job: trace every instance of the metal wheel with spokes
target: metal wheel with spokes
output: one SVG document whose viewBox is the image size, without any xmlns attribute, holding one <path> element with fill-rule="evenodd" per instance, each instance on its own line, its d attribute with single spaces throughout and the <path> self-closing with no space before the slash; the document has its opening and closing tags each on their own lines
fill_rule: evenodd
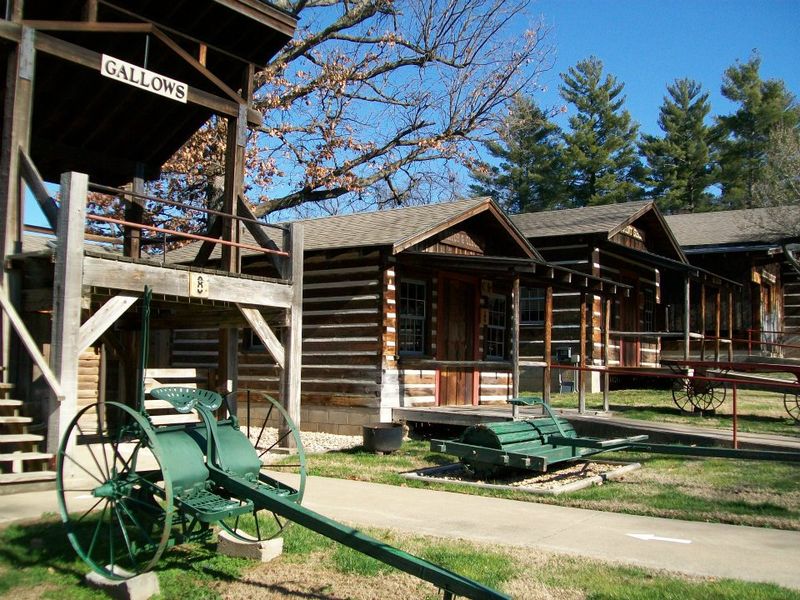
<svg viewBox="0 0 800 600">
<path fill-rule="evenodd" d="M 151 426 L 141 414 L 122 404 L 108 402 L 92 404 L 81 410 L 71 422 L 62 440 L 57 457 L 57 488 L 60 511 L 70 542 L 80 557 L 96 572 L 110 579 L 124 579 L 151 569 L 156 563 L 169 542 L 173 513 L 173 497 L 171 480 L 161 463 L 162 452 Z"/>
<path fill-rule="evenodd" d="M 684 412 L 692 412 L 693 406 L 692 399 L 693 393 L 693 387 L 691 379 L 687 378 L 677 378 L 673 380 L 672 395 L 673 401 L 680 410 Z"/>
<path fill-rule="evenodd" d="M 722 405 L 725 399 L 727 391 L 725 385 L 707 381 L 696 381 L 693 386 L 694 390 L 691 400 L 692 404 L 699 410 L 703 412 L 714 411 Z"/>
<path fill-rule="evenodd" d="M 784 395 L 784 406 L 787 412 L 794 421 L 800 423 L 800 394 L 786 393 Z"/>
<path fill-rule="evenodd" d="M 307 475 L 306 458 L 299 430 L 283 406 L 268 394 L 259 392 L 268 404 L 267 413 L 257 434 L 248 436 L 263 464 L 259 478 L 260 484 L 271 489 L 275 493 L 298 504 L 302 502 Z M 251 513 L 224 519 L 219 522 L 220 527 L 241 540 L 250 541 L 271 539 L 280 535 L 291 522 L 272 511 L 256 507 Z M 279 429 L 277 435 L 268 431 L 270 419 L 274 416 L 280 421 L 282 416 L 286 426 L 285 431 Z M 287 452 L 286 448 L 289 438 L 293 441 L 293 452 Z"/>
</svg>

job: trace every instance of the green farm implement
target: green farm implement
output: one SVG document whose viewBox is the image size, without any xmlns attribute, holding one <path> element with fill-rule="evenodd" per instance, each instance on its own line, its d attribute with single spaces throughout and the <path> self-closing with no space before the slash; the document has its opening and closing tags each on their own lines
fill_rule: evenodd
<svg viewBox="0 0 800 600">
<path fill-rule="evenodd" d="M 279 534 L 289 520 L 435 585 L 448 597 L 459 596 L 478 599 L 499 599 L 507 596 L 327 518 L 302 506 L 304 471 L 296 488 L 266 472 L 256 449 L 240 429 L 236 417 L 217 420 L 213 414 L 224 402 L 219 393 L 176 386 L 155 389 L 150 394 L 171 404 L 180 413 L 197 413 L 200 422 L 154 426 L 147 412 L 112 402 L 87 406 L 73 420 L 58 452 L 58 492 L 62 517 L 74 549 L 93 570 L 111 579 L 122 579 L 152 569 L 167 547 L 185 542 L 210 539 L 214 525 L 245 541 L 263 540 Z M 75 508 L 76 493 L 93 497 L 93 506 L 88 510 Z M 301 448 L 297 463 L 304 463 Z M 290 421 L 290 430 L 300 440 Z"/>
<path fill-rule="evenodd" d="M 283 417 L 284 430 L 270 447 L 259 453 L 251 442 L 228 405 L 229 417 L 218 420 L 214 414 L 222 407 L 223 399 L 217 392 L 184 387 L 161 387 L 150 391 L 152 397 L 186 417 L 179 423 L 154 424 L 155 419 L 145 408 L 143 367 L 146 363 L 150 293 L 145 290 L 137 408 L 114 402 L 90 404 L 75 416 L 62 439 L 57 458 L 57 488 L 61 515 L 74 550 L 94 571 L 112 580 L 126 579 L 154 568 L 165 549 L 181 543 L 211 539 L 215 526 L 243 542 L 258 542 L 278 536 L 291 521 L 430 583 L 442 590 L 445 599 L 457 596 L 483 600 L 507 599 L 506 595 L 359 532 L 302 506 L 306 475 L 305 458 L 298 430 L 281 404 L 265 395 L 270 404 L 265 425 L 274 409 Z M 298 453 L 290 464 L 262 465 L 262 457 L 291 434 Z M 294 472 L 281 472 L 283 466 Z"/>
<path fill-rule="evenodd" d="M 548 404 L 538 398 L 521 398 L 509 401 L 513 404 L 529 406 L 541 405 L 545 416 L 519 420 L 475 425 L 467 428 L 457 440 L 431 440 L 430 450 L 456 456 L 471 471 L 478 476 L 486 477 L 504 468 L 546 472 L 550 466 L 580 459 L 606 452 L 624 450 L 662 454 L 800 462 L 800 452 L 737 449 L 650 443 L 646 434 L 612 439 L 604 439 L 578 436 L 572 425 L 566 420 L 555 415 Z"/>
</svg>

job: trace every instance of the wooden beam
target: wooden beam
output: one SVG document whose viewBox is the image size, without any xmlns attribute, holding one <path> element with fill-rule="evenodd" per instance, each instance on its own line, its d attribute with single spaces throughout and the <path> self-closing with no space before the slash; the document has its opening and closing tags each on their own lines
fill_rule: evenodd
<svg viewBox="0 0 800 600">
<path fill-rule="evenodd" d="M 545 292 L 544 337 L 543 359 L 545 366 L 543 369 L 543 398 L 546 402 L 550 402 L 552 370 L 551 368 L 552 356 L 552 338 L 553 316 L 553 286 L 547 286 Z"/>
<path fill-rule="evenodd" d="M 61 439 L 77 410 L 78 378 L 78 344 L 81 315 L 82 285 L 81 269 L 83 256 L 86 203 L 88 191 L 88 177 L 84 174 L 71 172 L 61 175 L 61 202 L 58 225 L 59 235 L 56 249 L 53 288 L 53 312 L 51 332 L 51 348 L 50 365 L 61 383 L 64 399 L 59 403 L 53 398 L 50 404 L 50 414 L 48 420 L 47 452 L 56 452 Z"/>
<path fill-rule="evenodd" d="M 231 99 L 239 104 L 244 100 L 232 89 L 190 54 L 182 48 L 173 40 L 163 32 L 153 26 L 153 35 L 171 50 L 215 85 Z"/>
<path fill-rule="evenodd" d="M 46 218 L 53 232 L 57 233 L 58 207 L 55 201 L 48 193 L 43 180 L 36 167 L 26 152 L 20 147 L 19 165 L 22 177 L 33 195 Z"/>
<path fill-rule="evenodd" d="M 191 298 L 190 291 L 191 278 L 198 273 L 186 270 L 152 265 L 119 261 L 87 255 L 84 259 L 84 285 L 130 291 L 141 292 L 146 284 L 152 288 L 154 294 L 161 294 L 183 298 Z M 204 299 L 234 303 L 247 299 L 248 303 L 255 306 L 268 306 L 282 308 L 291 307 L 293 294 L 291 286 L 268 281 L 231 277 L 213 273 L 202 273 L 207 294 Z"/>
<path fill-rule="evenodd" d="M 688 274 L 685 276 L 684 289 L 684 360 L 689 360 L 690 354 L 690 340 L 691 336 L 690 334 L 691 330 L 690 325 L 690 298 L 691 280 Z"/>
<path fill-rule="evenodd" d="M 77 350 L 79 355 L 90 346 L 139 299 L 139 295 L 126 292 L 124 292 L 110 299 L 87 320 L 80 328 Z"/>
<path fill-rule="evenodd" d="M 237 306 L 258 337 L 275 360 L 279 367 L 285 368 L 285 351 L 283 346 L 266 321 L 257 309 L 252 308 L 237 304 Z"/>
<path fill-rule="evenodd" d="M 609 412 L 609 390 L 610 378 L 607 370 L 609 366 L 610 338 L 612 301 L 609 297 L 604 300 L 603 349 L 603 365 L 606 370 L 603 375 L 604 382 L 603 385 L 603 397 L 604 411 Z"/>
<path fill-rule="evenodd" d="M 303 224 L 295 223 L 290 226 L 291 244 L 290 248 L 291 266 L 292 300 L 288 316 L 289 326 L 286 333 L 288 339 L 285 344 L 287 354 L 285 367 L 282 371 L 281 381 L 282 401 L 290 417 L 300 429 L 302 349 L 302 326 L 303 320 L 302 309 L 304 242 Z M 281 430 L 280 435 L 286 433 Z"/>
<path fill-rule="evenodd" d="M 733 362 L 734 336 L 734 317 L 733 319 L 734 311 L 734 300 L 733 289 L 728 289 L 728 312 L 727 316 L 728 324 L 728 337 L 730 341 L 728 345 L 728 360 Z"/>
<path fill-rule="evenodd" d="M 99 72 L 101 64 L 101 54 L 89 50 L 46 34 L 41 33 L 36 36 L 36 50 L 88 68 Z M 240 104 L 194 87 L 188 86 L 187 102 L 202 106 L 220 115 L 231 117 L 238 117 L 240 113 Z M 261 118 L 257 111 L 251 110 L 245 110 L 249 124 L 255 127 L 262 125 Z M 13 32 L 9 32 L 7 27 L 0 27 L 0 37 L 14 37 Z"/>
<path fill-rule="evenodd" d="M 720 348 L 721 326 L 721 289 L 717 287 L 715 293 L 714 307 L 715 311 L 715 361 L 719 361 L 720 357 Z"/>
<path fill-rule="evenodd" d="M 136 258 L 141 258 L 141 244 L 142 230 L 136 227 L 124 226 L 123 255 L 127 257 Z M 142 224 L 144 213 L 144 202 L 141 198 L 134 196 L 126 197 L 125 214 L 125 220 L 133 223 Z M 131 191 L 135 194 L 141 195 L 145 193 L 144 174 L 144 165 L 140 163 L 136 167 L 136 171 L 131 184 Z"/>
<path fill-rule="evenodd" d="M 517 398 L 519 395 L 519 385 L 520 369 L 519 365 L 520 353 L 520 294 L 521 290 L 520 285 L 520 278 L 518 274 L 514 274 L 512 286 L 512 369 L 512 398 Z M 512 414 L 515 420 L 519 417 L 519 408 L 516 404 L 512 406 Z"/>
<path fill-rule="evenodd" d="M 700 328 L 699 333 L 701 334 L 700 361 L 705 360 L 705 346 L 706 324 L 706 291 L 705 284 L 701 282 L 700 287 Z"/>
<path fill-rule="evenodd" d="M 44 378 L 56 398 L 59 402 L 63 400 L 64 394 L 58 379 L 51 369 L 25 325 L 22 319 L 16 311 L 4 289 L 0 284 L 0 303 L 12 326 L 34 362 L 41 371 Z"/>
<path fill-rule="evenodd" d="M 579 357 L 578 383 L 579 399 L 578 412 L 581 414 L 585 413 L 586 407 L 586 392 L 585 388 L 586 372 L 584 368 L 586 364 L 586 356 L 587 336 L 586 332 L 587 324 L 587 292 L 580 292 L 580 333 L 579 337 L 580 341 Z"/>
</svg>

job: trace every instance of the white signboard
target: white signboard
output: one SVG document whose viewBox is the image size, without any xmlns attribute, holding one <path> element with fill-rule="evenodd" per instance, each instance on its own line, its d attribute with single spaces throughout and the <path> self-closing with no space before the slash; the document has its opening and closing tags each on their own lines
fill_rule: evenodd
<svg viewBox="0 0 800 600">
<path fill-rule="evenodd" d="M 208 298 L 210 292 L 209 277 L 202 273 L 189 272 L 189 296 L 197 298 Z"/>
<path fill-rule="evenodd" d="M 101 74 L 136 87 L 183 103 L 187 103 L 188 93 L 188 85 L 178 81 L 116 58 L 103 54 L 101 62 Z"/>
</svg>

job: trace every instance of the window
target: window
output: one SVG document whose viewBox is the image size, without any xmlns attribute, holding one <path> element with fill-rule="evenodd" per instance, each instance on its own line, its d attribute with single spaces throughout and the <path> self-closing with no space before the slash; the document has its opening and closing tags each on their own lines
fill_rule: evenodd
<svg viewBox="0 0 800 600">
<path fill-rule="evenodd" d="M 545 288 L 533 288 L 523 287 L 520 291 L 520 323 L 524 325 L 541 325 L 544 323 L 545 303 Z"/>
<path fill-rule="evenodd" d="M 655 332 L 655 297 L 652 289 L 643 289 L 642 316 L 642 327 L 644 332 Z"/>
<path fill-rule="evenodd" d="M 399 352 L 406 354 L 423 354 L 425 347 L 426 301 L 426 287 L 424 282 L 407 280 L 400 282 L 399 305 Z"/>
<path fill-rule="evenodd" d="M 492 294 L 488 298 L 488 320 L 486 334 L 486 357 L 490 359 L 505 359 L 506 319 L 506 300 L 505 296 Z"/>
</svg>

